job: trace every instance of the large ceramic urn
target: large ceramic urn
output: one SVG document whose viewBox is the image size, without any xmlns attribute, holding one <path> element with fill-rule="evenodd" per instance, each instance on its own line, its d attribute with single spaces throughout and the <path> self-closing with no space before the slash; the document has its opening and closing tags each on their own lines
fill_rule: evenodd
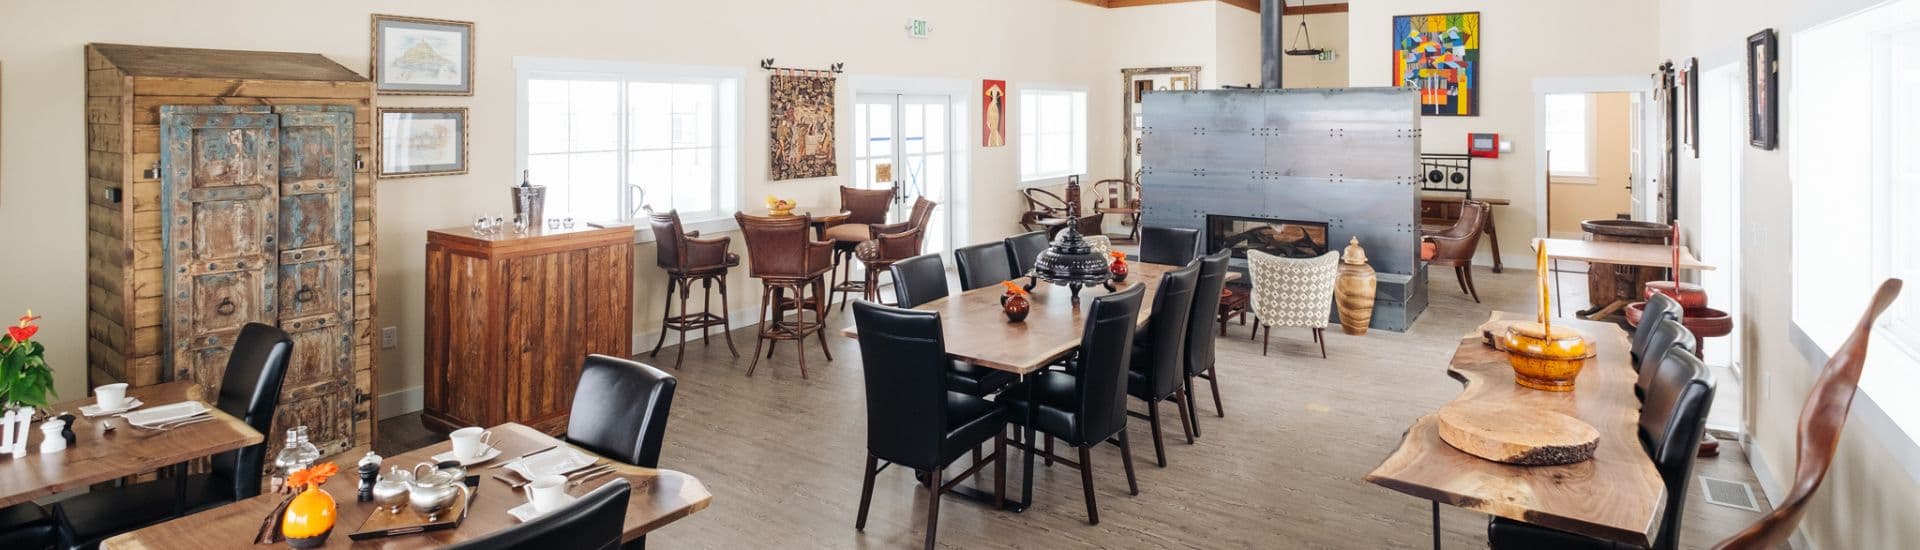
<svg viewBox="0 0 1920 550">
<path fill-rule="evenodd" d="M 1343 330 L 1348 334 L 1363 335 L 1368 331 L 1375 302 L 1377 282 L 1376 272 L 1367 262 L 1365 251 L 1354 236 L 1343 253 L 1336 283 L 1336 301 Z"/>
</svg>

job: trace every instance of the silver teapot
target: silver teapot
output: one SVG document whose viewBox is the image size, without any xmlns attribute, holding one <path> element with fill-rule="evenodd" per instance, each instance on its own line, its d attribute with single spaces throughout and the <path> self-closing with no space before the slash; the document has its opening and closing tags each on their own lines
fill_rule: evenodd
<svg viewBox="0 0 1920 550">
<path fill-rule="evenodd" d="M 429 521 L 437 521 L 440 514 L 448 510 L 456 498 L 461 495 L 466 473 L 464 468 L 455 463 L 436 463 L 424 462 L 415 466 L 411 474 L 412 479 L 409 483 L 409 505 L 414 512 L 427 517 Z"/>
<path fill-rule="evenodd" d="M 379 508 L 390 513 L 398 513 L 403 505 L 408 504 L 413 477 L 411 472 L 395 466 L 377 480 L 372 489 L 372 494 L 374 501 Z"/>
</svg>

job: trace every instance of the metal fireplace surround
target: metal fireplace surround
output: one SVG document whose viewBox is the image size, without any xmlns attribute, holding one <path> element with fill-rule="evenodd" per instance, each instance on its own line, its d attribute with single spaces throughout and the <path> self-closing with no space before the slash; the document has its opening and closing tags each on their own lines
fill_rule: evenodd
<svg viewBox="0 0 1920 550">
<path fill-rule="evenodd" d="M 1327 223 L 1327 242 L 1342 246 L 1352 237 L 1358 237 L 1380 279 L 1371 328 L 1404 332 L 1427 306 L 1426 274 L 1418 255 L 1420 124 L 1416 91 L 1394 88 L 1349 88 L 1341 89 L 1236 89 L 1148 94 L 1144 99 L 1142 184 L 1146 198 L 1142 224 L 1208 230 L 1207 216 L 1214 215 Z"/>
</svg>

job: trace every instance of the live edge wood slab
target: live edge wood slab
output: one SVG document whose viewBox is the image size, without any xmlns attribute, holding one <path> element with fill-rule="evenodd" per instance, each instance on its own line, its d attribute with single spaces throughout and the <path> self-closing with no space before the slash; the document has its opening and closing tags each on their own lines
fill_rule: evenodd
<svg viewBox="0 0 1920 550">
<path fill-rule="evenodd" d="M 122 418 L 109 416 L 90 418 L 81 415 L 79 407 L 95 403 L 91 397 L 58 403 L 52 407 L 53 414 L 70 413 L 76 417 L 72 428 L 76 435 L 76 443 L 60 453 L 49 455 L 39 453 L 37 447 L 43 438 L 37 424 L 29 429 L 28 456 L 0 459 L 0 508 L 122 477 L 144 473 L 185 461 L 261 443 L 265 437 L 240 420 L 216 409 L 209 412 L 215 419 L 161 431 L 133 428 Z M 127 389 L 128 397 L 139 399 L 145 408 L 191 400 L 210 405 L 201 388 L 188 380 Z"/>
<path fill-rule="evenodd" d="M 507 470 L 487 467 L 534 451 L 565 443 L 527 426 L 510 423 L 492 427 L 494 445 L 502 450 L 500 459 L 475 465 L 468 474 L 480 476 L 479 492 L 465 521 L 456 529 L 353 542 L 346 533 L 357 530 L 375 510 L 374 503 L 356 502 L 358 477 L 354 470 L 358 457 L 340 457 L 341 472 L 322 486 L 338 501 L 337 525 L 323 548 L 437 548 L 483 536 L 519 524 L 507 511 L 526 502 L 524 495 L 493 476 Z M 205 550 L 209 548 L 248 548 L 266 518 L 285 496 L 269 493 L 117 536 L 102 543 L 104 548 L 151 550 Z M 677 471 L 643 468 L 609 461 L 634 487 L 624 523 L 623 541 L 632 541 L 667 524 L 707 508 L 713 496 L 697 478 Z M 386 458 L 384 465 L 406 468 L 450 449 L 450 443 L 443 442 Z M 568 492 L 578 497 L 613 478 L 605 475 Z"/>
<path fill-rule="evenodd" d="M 1643 547 L 1650 544 L 1650 534 L 1663 507 L 1664 487 L 1654 465 L 1642 449 L 1637 434 L 1639 407 L 1632 390 L 1636 375 L 1629 363 L 1627 334 L 1611 323 L 1558 319 L 1554 324 L 1578 330 L 1596 346 L 1596 355 L 1580 373 L 1574 392 L 1544 392 L 1517 386 L 1504 354 L 1485 345 L 1482 330 L 1502 331 L 1505 324 L 1527 320 L 1533 316 L 1495 311 L 1488 323 L 1461 339 L 1447 374 L 1466 385 L 1454 403 L 1490 404 L 1564 414 L 1591 425 L 1599 434 L 1592 460 L 1557 466 L 1522 466 L 1499 463 L 1463 452 L 1440 439 L 1438 413 L 1421 417 L 1408 429 L 1400 446 L 1365 478 L 1368 482 L 1428 500 L 1542 526 Z"/>
</svg>

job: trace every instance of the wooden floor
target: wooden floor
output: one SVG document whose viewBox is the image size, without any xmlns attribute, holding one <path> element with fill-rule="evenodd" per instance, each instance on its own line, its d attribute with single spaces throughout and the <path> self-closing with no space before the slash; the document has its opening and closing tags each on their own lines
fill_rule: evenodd
<svg viewBox="0 0 1920 550">
<path fill-rule="evenodd" d="M 1472 303 L 1443 270 L 1432 277 L 1432 304 L 1409 333 L 1372 332 L 1362 338 L 1328 330 L 1328 359 L 1321 359 L 1306 329 L 1275 331 L 1272 354 L 1264 357 L 1246 327 L 1235 325 L 1218 347 L 1227 417 L 1215 417 L 1210 401 L 1203 405 L 1203 436 L 1195 446 L 1170 436 L 1168 468 L 1153 467 L 1150 438 L 1143 420 L 1130 424 L 1142 493 L 1128 497 L 1117 450 L 1105 445 L 1093 455 L 1102 524 L 1087 526 L 1078 475 L 1072 468 L 1039 466 L 1035 476 L 1036 506 L 1025 514 L 1005 513 L 951 498 L 942 503 L 939 543 L 960 548 L 1430 548 L 1430 503 L 1363 482 L 1361 478 L 1389 453 L 1411 421 L 1449 401 L 1462 387 L 1444 373 L 1459 338 L 1485 319 L 1490 309 L 1530 311 L 1532 273 L 1512 269 L 1500 276 L 1482 269 L 1475 274 L 1485 304 Z M 829 332 L 835 362 L 809 348 L 810 380 L 800 379 L 789 342 L 751 378 L 743 376 L 754 342 L 750 330 L 733 334 L 744 357 L 730 358 L 723 343 L 690 343 L 661 463 L 700 477 L 716 496 L 710 508 L 657 533 L 650 541 L 654 548 L 908 548 L 922 544 L 926 498 L 908 470 L 887 469 L 877 483 L 869 525 L 864 533 L 853 530 L 865 450 L 865 413 L 856 343 Z M 1683 547 L 1704 548 L 1750 523 L 1759 514 L 1704 503 L 1697 481 L 1690 491 Z M 1446 507 L 1441 516 L 1446 547 L 1485 548 L 1486 516 Z M 416 447 L 437 437 L 418 427 L 415 414 L 382 423 L 381 450 Z M 1726 444 L 1721 457 L 1699 461 L 1696 474 L 1754 483 L 1741 450 Z M 1167 418 L 1168 434 L 1179 433 L 1177 417 Z M 1015 465 L 1008 482 L 1010 493 L 1019 486 Z M 836 325 L 852 322 L 838 311 L 829 320 Z M 671 347 L 653 364 L 671 364 Z"/>
</svg>

